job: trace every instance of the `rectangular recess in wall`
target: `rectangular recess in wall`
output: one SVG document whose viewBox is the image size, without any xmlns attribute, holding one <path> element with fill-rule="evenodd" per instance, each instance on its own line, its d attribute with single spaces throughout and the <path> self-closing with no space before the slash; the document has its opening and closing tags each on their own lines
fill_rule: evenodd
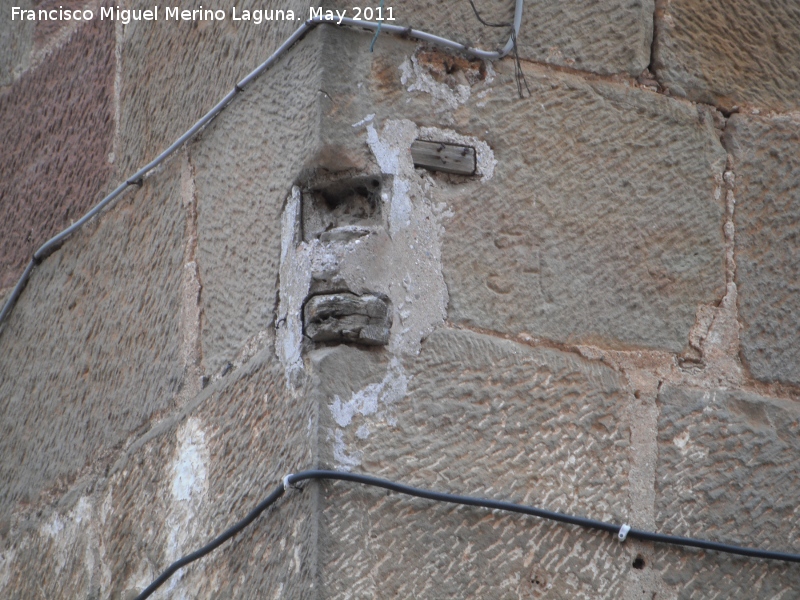
<svg viewBox="0 0 800 600">
<path fill-rule="evenodd" d="M 473 175 L 476 170 L 476 156 L 475 149 L 471 147 L 449 143 L 419 140 L 415 140 L 410 147 L 413 160 L 415 166 L 437 171 L 465 175 Z"/>
</svg>

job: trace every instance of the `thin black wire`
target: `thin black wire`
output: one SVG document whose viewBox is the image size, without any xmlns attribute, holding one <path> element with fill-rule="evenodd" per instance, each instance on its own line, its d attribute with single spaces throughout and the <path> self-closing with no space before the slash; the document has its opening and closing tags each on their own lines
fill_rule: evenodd
<svg viewBox="0 0 800 600">
<path fill-rule="evenodd" d="M 143 600 L 147 598 L 179 569 L 208 554 L 250 524 L 265 510 L 279 499 L 284 493 L 287 485 L 293 485 L 306 480 L 339 480 L 363 484 L 433 501 L 492 509 L 529 515 L 591 529 L 599 530 L 618 535 L 622 526 L 614 524 L 552 511 L 530 506 L 476 497 L 451 494 L 418 488 L 366 475 L 326 470 L 309 470 L 286 476 L 284 484 L 277 488 L 243 519 L 203 547 L 173 563 L 159 577 L 133 600 Z M 631 528 L 626 536 L 647 541 L 699 548 L 750 557 L 796 563 L 800 563 L 800 554 L 795 554 L 735 546 L 706 540 L 661 534 Z"/>
<path fill-rule="evenodd" d="M 512 23 L 492 23 L 487 21 L 482 18 L 472 0 L 468 0 L 475 16 L 481 24 L 488 27 L 501 28 L 510 28 L 511 32 L 511 38 L 513 45 L 513 49 L 515 64 L 515 79 L 520 99 L 524 99 L 523 84 L 530 98 L 531 93 L 521 66 L 519 55 L 516 32 Z"/>
<path fill-rule="evenodd" d="M 492 23 L 488 22 L 482 18 L 477 9 L 473 1 L 474 0 L 468 0 L 472 8 L 475 15 L 479 22 L 485 26 L 492 27 L 513 27 L 513 23 Z"/>
</svg>

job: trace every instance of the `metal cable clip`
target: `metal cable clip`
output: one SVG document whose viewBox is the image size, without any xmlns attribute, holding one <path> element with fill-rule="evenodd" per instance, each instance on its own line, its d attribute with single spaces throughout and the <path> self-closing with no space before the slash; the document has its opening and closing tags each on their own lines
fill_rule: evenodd
<svg viewBox="0 0 800 600">
<path fill-rule="evenodd" d="M 624 542 L 626 540 L 628 533 L 631 529 L 630 525 L 626 524 L 623 524 L 620 528 L 619 532 L 618 533 L 618 539 L 620 542 Z"/>
<path fill-rule="evenodd" d="M 283 487 L 284 491 L 286 491 L 291 487 L 292 487 L 288 479 L 294 475 L 290 473 L 286 475 L 283 479 Z"/>
</svg>

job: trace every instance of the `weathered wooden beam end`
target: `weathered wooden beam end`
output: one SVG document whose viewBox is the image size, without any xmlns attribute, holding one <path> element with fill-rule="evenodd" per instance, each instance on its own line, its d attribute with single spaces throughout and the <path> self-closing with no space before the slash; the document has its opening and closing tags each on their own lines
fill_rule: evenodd
<svg viewBox="0 0 800 600">
<path fill-rule="evenodd" d="M 415 167 L 421 167 L 431 170 L 464 175 L 473 175 L 476 170 L 476 153 L 473 147 L 443 142 L 439 142 L 416 140 L 411 144 L 411 153 Z"/>
</svg>

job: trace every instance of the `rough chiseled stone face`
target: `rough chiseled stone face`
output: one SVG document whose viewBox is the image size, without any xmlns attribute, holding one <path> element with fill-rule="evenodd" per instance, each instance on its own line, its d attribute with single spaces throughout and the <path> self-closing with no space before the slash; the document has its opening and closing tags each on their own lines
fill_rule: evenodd
<svg viewBox="0 0 800 600">
<path fill-rule="evenodd" d="M 796 117 L 779 117 L 767 119 L 734 115 L 726 128 L 727 145 L 735 158 L 736 185 L 735 189 L 736 273 L 739 295 L 739 312 L 743 328 L 741 332 L 741 354 L 753 376 L 765 382 L 781 382 L 800 385 L 800 261 L 797 257 L 800 253 L 800 120 Z"/>
<path fill-rule="evenodd" d="M 374 474 L 420 487 L 507 500 L 617 523 L 652 524 L 661 531 L 788 551 L 799 549 L 797 516 L 799 407 L 790 402 L 736 390 L 681 388 L 674 380 L 712 386 L 710 370 L 689 373 L 674 360 L 690 339 L 711 338 L 737 318 L 734 302 L 713 306 L 725 292 L 725 255 L 723 189 L 734 192 L 742 358 L 756 379 L 797 384 L 797 214 L 797 125 L 795 117 L 731 118 L 720 146 L 713 110 L 636 88 L 625 77 L 600 78 L 523 62 L 531 98 L 518 99 L 513 61 L 482 63 L 395 36 L 382 36 L 370 54 L 371 33 L 326 26 L 311 32 L 175 157 L 38 267 L 0 337 L 0 596 L 132 598 L 168 565 L 245 516 L 288 473 L 315 466 Z M 344 482 L 307 482 L 214 554 L 173 576 L 164 597 L 368 598 L 626 598 L 791 597 L 800 584 L 793 566 L 637 542 L 528 517 L 417 500 Z M 120 161 L 125 175 L 169 144 L 300 23 L 249 24 L 221 23 L 120 26 Z M 522 58 L 600 73 L 636 73 L 648 63 L 652 3 L 527 1 L 520 46 Z M 303 338 L 301 309 L 311 295 L 344 293 L 391 299 L 387 346 L 335 345 L 336 337 Z M 506 31 L 477 26 L 467 2 L 415 0 L 395 9 L 398 22 L 490 48 L 505 41 Z M 474 176 L 415 169 L 409 149 L 419 139 L 467 146 L 475 152 Z M 110 48 L 110 29 L 37 27 L 32 44 L 46 46 L 69 30 L 76 36 L 53 57 L 94 34 Z M 336 211 L 343 189 L 375 181 L 377 211 Z M 477 7 L 493 22 L 510 18 L 513 1 L 486 0 Z M 739 340 L 735 332 L 713 347 L 735 364 Z M 36 82 L 45 65 L 15 82 L 25 93 L 39 92 Z M 673 0 L 675 23 L 682 10 L 703 11 L 699 4 Z M 332 197 L 328 214 L 313 203 L 315 193 Z M 582 343 L 581 354 L 544 347 Z M 293 318 L 298 336 L 282 351 Z M 764 98 L 785 88 L 771 80 Z M 723 173 L 728 150 L 735 179 Z M 661 39 L 688 34 L 676 26 Z"/>
<path fill-rule="evenodd" d="M 353 67 L 344 77 L 325 77 L 325 89 L 335 101 L 323 101 L 323 135 L 327 145 L 345 147 L 355 157 L 372 127 L 378 130 L 390 119 L 405 118 L 422 127 L 446 127 L 490 149 L 492 165 L 476 178 L 418 175 L 436 202 L 443 202 L 442 268 L 449 295 L 448 318 L 457 323 L 507 334 L 525 334 L 564 342 L 683 351 L 700 304 L 716 304 L 725 293 L 724 213 L 720 187 L 726 158 L 710 113 L 654 93 L 535 68 L 524 68 L 531 98 L 518 100 L 512 64 L 508 61 L 485 68 L 467 61 L 453 62 L 447 54 L 387 38 L 373 55 L 363 52 L 364 37 L 343 32 L 329 42 Z M 473 79 L 468 86 L 443 73 L 449 63 L 454 72 Z"/>
<path fill-rule="evenodd" d="M 10 12 L 11 6 L 3 6 L 3 18 L 0 22 L 0 46 L 3 50 L 3 59 L 0 63 L 0 87 L 12 84 L 17 76 L 28 67 L 30 60 L 30 55 L 33 44 L 34 31 L 35 27 L 33 22 L 20 23 L 19 19 L 12 20 Z M 30 0 L 22 0 L 13 4 L 18 7 L 25 10 L 32 8 Z"/>
<path fill-rule="evenodd" d="M 318 110 L 318 70 L 313 67 L 319 49 L 317 32 L 312 32 L 303 43 L 235 100 L 233 105 L 214 122 L 190 148 L 190 158 L 195 176 L 197 203 L 198 267 L 202 284 L 203 325 L 202 330 L 204 365 L 210 373 L 218 372 L 248 339 L 271 326 L 276 300 L 281 249 L 281 213 L 292 187 L 303 174 L 317 144 Z"/>
<path fill-rule="evenodd" d="M 319 350 L 312 354 L 312 394 L 320 408 L 320 458 L 324 466 L 361 471 L 421 487 L 519 502 L 618 522 L 628 517 L 628 457 L 629 431 L 625 415 L 628 399 L 616 374 L 605 366 L 555 351 L 538 349 L 466 331 L 438 330 L 423 343 L 419 358 L 387 360 L 385 354 L 345 347 Z M 326 484 L 320 532 L 320 568 L 325 598 L 387 596 L 534 597 L 545 590 L 549 597 L 614 597 L 629 566 L 629 556 L 611 535 L 589 533 L 535 519 L 431 503 L 344 483 Z M 587 552 L 598 569 L 586 567 Z"/>
<path fill-rule="evenodd" d="M 601 74 L 622 73 L 637 76 L 649 65 L 653 26 L 652 18 L 653 0 L 635 0 L 628 2 L 609 0 L 593 3 L 577 1 L 552 3 L 547 0 L 525 1 L 520 44 L 523 56 L 532 60 Z"/>
<path fill-rule="evenodd" d="M 520 58 L 601 74 L 626 73 L 636 76 L 649 65 L 653 23 L 653 0 L 583 2 L 579 0 L 552 2 L 548 0 L 527 0 L 524 4 L 518 44 Z M 506 27 L 488 27 L 479 22 L 468 2 L 459 0 L 413 0 L 393 5 L 394 24 L 421 30 L 492 52 L 503 47 L 509 38 L 510 29 Z M 475 4 L 484 22 L 497 24 L 513 22 L 515 0 L 483 0 Z M 352 3 L 337 0 L 331 4 L 348 10 L 347 17 L 353 17 Z"/>
<path fill-rule="evenodd" d="M 179 321 L 184 222 L 179 193 L 180 175 L 170 168 L 159 177 L 144 184 L 143 190 L 130 193 L 111 211 L 73 237 L 36 269 L 0 336 L 0 406 L 0 504 L 4 513 L 18 504 L 38 503 L 43 490 L 63 491 L 81 470 L 106 457 L 155 413 L 169 407 L 182 381 Z"/>
<path fill-rule="evenodd" d="M 656 473 L 656 526 L 661 532 L 777 551 L 798 552 L 800 522 L 797 513 L 797 491 L 800 482 L 800 408 L 793 402 L 776 400 L 741 391 L 686 389 L 666 385 L 659 393 L 658 462 Z M 674 588 L 680 598 L 737 597 L 771 598 L 793 593 L 800 585 L 800 577 L 793 565 L 700 551 L 658 547 L 655 569 L 660 570 L 665 584 Z"/>
<path fill-rule="evenodd" d="M 187 130 L 243 78 L 272 54 L 275 49 L 300 25 L 301 21 L 246 22 L 231 20 L 231 9 L 293 9 L 299 15 L 306 9 L 306 3 L 296 0 L 262 2 L 223 0 L 213 4 L 213 9 L 226 11 L 225 21 L 172 21 L 158 23 L 132 22 L 125 30 L 122 52 L 124 57 L 121 76 L 120 164 L 125 173 L 131 173 L 156 156 Z M 201 0 L 180 3 L 182 11 L 211 7 Z M 134 9 L 153 9 L 151 0 L 137 0 L 128 7 Z"/>
<path fill-rule="evenodd" d="M 795 0 L 779 0 L 771 2 L 744 0 L 732 4 L 723 0 L 657 0 L 654 66 L 661 83 L 674 94 L 729 109 L 736 105 L 756 105 L 778 110 L 792 110 L 800 107 L 800 14 Z"/>
<path fill-rule="evenodd" d="M 508 88 L 499 88 L 483 108 L 476 105 L 474 118 L 486 124 L 486 135 L 497 161 L 492 181 L 448 204 L 454 215 L 446 225 L 443 247 L 443 267 L 450 297 L 448 316 L 453 321 L 505 333 L 528 334 L 562 341 L 659 348 L 679 352 L 685 347 L 698 305 L 717 301 L 724 293 L 724 260 L 721 205 L 715 198 L 726 156 L 708 119 L 689 106 L 650 93 L 585 82 L 571 76 L 535 73 L 527 74 L 533 97 L 524 103 L 511 103 Z"/>
<path fill-rule="evenodd" d="M 268 347 L 239 371 L 205 391 L 183 411 L 173 414 L 117 455 L 111 470 L 78 481 L 71 494 L 38 515 L 29 510 L 3 522 L 7 528 L 0 533 L 0 552 L 4 595 L 11 598 L 28 598 L 43 594 L 49 597 L 133 598 L 173 561 L 200 546 L 243 517 L 272 491 L 285 473 L 311 464 L 313 448 L 310 424 L 315 412 L 307 401 L 289 402 L 280 370 L 274 363 L 272 347 Z M 254 525 L 211 556 L 209 562 L 197 563 L 179 572 L 163 588 L 167 597 L 265 597 L 316 598 L 314 529 L 316 494 L 312 488 L 301 493 L 293 491 Z"/>
<path fill-rule="evenodd" d="M 97 20 L 78 28 L 67 43 L 53 52 L 43 64 L 27 72 L 12 86 L 0 94 L 0 136 L 3 146 L 0 159 L 0 289 L 14 285 L 36 249 L 48 239 L 70 225 L 101 199 L 113 172 L 109 157 L 113 147 L 114 123 L 113 93 L 114 69 L 114 24 Z M 18 20 L 12 24 L 4 6 L 3 27 L 25 28 Z M 6 65 L 5 46 L 0 44 L 4 54 L 2 62 Z"/>
</svg>

